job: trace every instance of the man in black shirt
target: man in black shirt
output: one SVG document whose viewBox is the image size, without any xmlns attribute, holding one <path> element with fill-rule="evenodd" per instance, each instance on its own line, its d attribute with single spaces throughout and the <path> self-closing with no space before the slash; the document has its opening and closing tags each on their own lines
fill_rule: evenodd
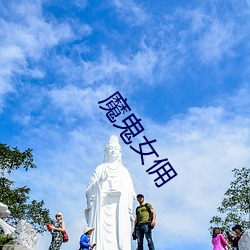
<svg viewBox="0 0 250 250">
<path fill-rule="evenodd" d="M 239 248 L 238 243 L 241 237 L 244 232 L 240 225 L 235 225 L 232 229 L 236 234 L 237 235 L 232 234 L 230 235 L 234 238 L 233 242 L 233 246 L 235 246 L 237 250 L 239 250 Z"/>
</svg>

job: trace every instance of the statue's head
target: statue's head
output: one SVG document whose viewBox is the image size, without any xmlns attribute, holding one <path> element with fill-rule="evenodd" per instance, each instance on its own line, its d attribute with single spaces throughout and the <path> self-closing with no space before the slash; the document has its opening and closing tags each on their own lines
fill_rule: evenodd
<svg viewBox="0 0 250 250">
<path fill-rule="evenodd" d="M 0 218 L 4 218 L 9 216 L 10 215 L 10 211 L 8 210 L 8 206 L 0 202 Z"/>
<path fill-rule="evenodd" d="M 121 149 L 121 145 L 119 143 L 119 138 L 115 135 L 111 135 L 109 139 L 109 141 L 105 148 L 104 153 L 104 162 L 110 162 L 110 163 L 115 161 L 118 160 L 118 162 L 121 162 L 121 153 L 122 155 Z"/>
</svg>

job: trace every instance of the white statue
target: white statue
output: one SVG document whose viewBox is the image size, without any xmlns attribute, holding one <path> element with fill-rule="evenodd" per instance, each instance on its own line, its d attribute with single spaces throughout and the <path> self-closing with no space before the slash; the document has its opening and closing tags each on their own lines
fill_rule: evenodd
<svg viewBox="0 0 250 250">
<path fill-rule="evenodd" d="M 4 234 L 9 235 L 11 235 L 15 230 L 15 228 L 6 223 L 2 218 L 8 217 L 10 215 L 10 211 L 8 210 L 8 206 L 0 202 L 0 228 L 2 228 L 4 232 Z"/>
<path fill-rule="evenodd" d="M 0 202 L 0 218 L 4 218 L 9 216 L 10 215 L 10 211 L 8 210 L 8 206 Z"/>
<path fill-rule="evenodd" d="M 14 235 L 16 244 L 23 246 L 26 250 L 34 250 L 38 239 L 38 237 L 34 229 L 32 229 L 31 225 L 24 220 L 20 220 L 17 225 L 15 234 Z"/>
<path fill-rule="evenodd" d="M 241 237 L 238 243 L 239 249 L 240 250 L 250 250 L 250 229 L 249 229 L 245 231 Z"/>
<path fill-rule="evenodd" d="M 85 215 L 88 226 L 95 228 L 91 236 L 91 242 L 96 243 L 95 250 L 102 250 L 106 249 L 115 250 L 131 250 L 131 229 L 134 219 L 132 214 L 133 212 L 133 205 L 135 198 L 135 193 L 131 177 L 127 169 L 122 165 L 121 156 L 121 148 L 117 136 L 111 135 L 108 143 L 106 146 L 104 154 L 104 163 L 98 166 L 92 176 L 86 190 L 87 208 L 85 211 Z"/>
<path fill-rule="evenodd" d="M 23 220 L 19 221 L 16 228 L 15 228 L 11 226 L 1 219 L 2 218 L 7 217 L 10 215 L 10 211 L 8 210 L 8 206 L 2 203 L 0 203 L 0 228 L 2 228 L 4 232 L 4 234 L 13 236 L 15 240 L 15 245 L 18 245 L 20 249 L 30 250 L 34 250 L 38 239 L 38 237 L 34 229 L 32 229 L 31 225 L 25 221 Z"/>
</svg>

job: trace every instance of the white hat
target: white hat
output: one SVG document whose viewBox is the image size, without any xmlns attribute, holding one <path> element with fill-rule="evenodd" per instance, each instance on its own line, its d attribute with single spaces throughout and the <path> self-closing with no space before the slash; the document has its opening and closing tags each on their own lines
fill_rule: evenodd
<svg viewBox="0 0 250 250">
<path fill-rule="evenodd" d="M 63 217 L 63 214 L 61 212 L 57 212 L 55 216 L 60 215 Z"/>
<path fill-rule="evenodd" d="M 84 235 L 85 234 L 90 231 L 93 231 L 95 229 L 92 227 L 86 227 L 84 231 Z"/>
</svg>

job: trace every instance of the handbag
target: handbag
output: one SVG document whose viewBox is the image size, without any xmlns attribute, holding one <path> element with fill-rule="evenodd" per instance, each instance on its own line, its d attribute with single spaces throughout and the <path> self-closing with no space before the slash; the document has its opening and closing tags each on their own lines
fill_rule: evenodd
<svg viewBox="0 0 250 250">
<path fill-rule="evenodd" d="M 63 234 L 63 242 L 68 242 L 69 238 L 69 237 L 66 231 L 65 231 L 61 234 Z"/>
<path fill-rule="evenodd" d="M 47 225 L 47 230 L 50 232 L 52 232 L 52 224 L 47 224 L 46 227 Z"/>
</svg>

